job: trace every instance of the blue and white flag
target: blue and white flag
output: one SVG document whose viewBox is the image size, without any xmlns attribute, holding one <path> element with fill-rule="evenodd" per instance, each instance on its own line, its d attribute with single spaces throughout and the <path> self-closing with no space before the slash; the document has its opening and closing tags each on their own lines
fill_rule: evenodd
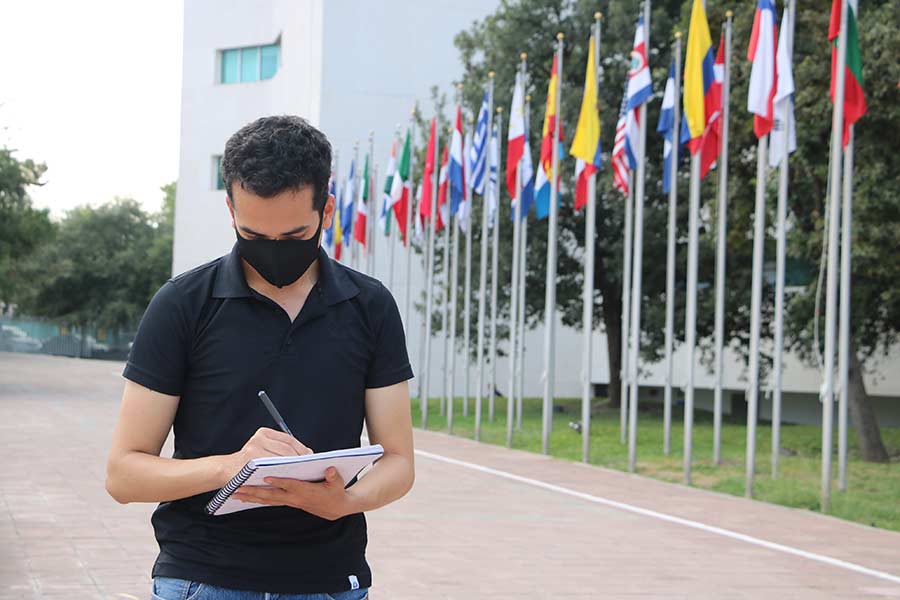
<svg viewBox="0 0 900 600">
<path fill-rule="evenodd" d="M 663 192 L 668 193 L 670 189 L 670 179 L 671 161 L 672 159 L 675 98 L 675 66 L 674 61 L 670 66 L 658 123 L 657 132 L 662 134 L 664 138 Z"/>
<path fill-rule="evenodd" d="M 488 144 L 489 94 L 486 90 L 483 97 L 483 101 L 477 119 L 473 141 L 469 150 L 469 158 L 472 189 L 478 194 L 484 196 L 485 186 L 485 176 L 488 154 Z"/>
</svg>

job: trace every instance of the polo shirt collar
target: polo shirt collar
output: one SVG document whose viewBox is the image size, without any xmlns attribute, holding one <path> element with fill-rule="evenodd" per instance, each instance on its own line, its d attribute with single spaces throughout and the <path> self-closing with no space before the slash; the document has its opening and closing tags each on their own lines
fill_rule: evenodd
<svg viewBox="0 0 900 600">
<path fill-rule="evenodd" d="M 345 270 L 335 265 L 333 260 L 320 246 L 318 250 L 319 278 L 317 285 L 321 292 L 327 305 L 333 305 L 356 296 L 359 292 L 359 288 L 348 276 Z M 216 277 L 213 288 L 212 296 L 218 298 L 228 298 L 249 297 L 253 295 L 251 290 L 246 281 L 237 244 L 235 243 L 230 253 L 222 258 Z"/>
</svg>

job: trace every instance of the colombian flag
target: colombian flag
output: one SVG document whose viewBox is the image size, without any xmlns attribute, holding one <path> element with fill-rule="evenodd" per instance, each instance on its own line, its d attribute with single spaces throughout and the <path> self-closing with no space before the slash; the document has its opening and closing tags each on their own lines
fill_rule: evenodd
<svg viewBox="0 0 900 600">
<path fill-rule="evenodd" d="M 553 134 L 555 130 L 558 113 L 556 102 L 557 91 L 559 86 L 557 60 L 556 56 L 554 55 L 548 87 L 545 116 L 543 124 L 539 166 L 536 181 L 536 213 L 539 220 L 549 215 L 550 209 L 550 182 L 555 180 L 552 172 Z M 559 144 L 563 139 L 563 129 L 560 123 L 559 136 Z"/>
<path fill-rule="evenodd" d="M 685 122 L 690 135 L 689 148 L 692 155 L 701 149 L 703 136 L 708 120 L 713 111 L 713 99 L 708 96 L 714 81 L 714 59 L 708 22 L 702 0 L 694 0 L 692 10 L 688 38 L 685 64 L 683 97 Z"/>
<path fill-rule="evenodd" d="M 580 114 L 570 153 L 576 160 L 576 179 L 575 210 L 579 210 L 587 204 L 588 199 L 587 180 L 601 167 L 600 122 L 598 111 L 596 71 L 595 62 L 595 41 L 592 35 L 589 44 L 583 97 Z"/>
</svg>

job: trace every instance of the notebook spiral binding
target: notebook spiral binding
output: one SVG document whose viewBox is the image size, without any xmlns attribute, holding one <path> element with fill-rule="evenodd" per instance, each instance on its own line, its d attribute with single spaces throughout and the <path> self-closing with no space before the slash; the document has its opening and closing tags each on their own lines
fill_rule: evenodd
<svg viewBox="0 0 900 600">
<path fill-rule="evenodd" d="M 206 510 L 207 514 L 212 515 L 220 508 L 231 495 L 235 491 L 246 482 L 255 471 L 256 467 L 252 465 L 248 462 L 237 475 L 236 475 L 210 500 L 206 506 Z"/>
</svg>

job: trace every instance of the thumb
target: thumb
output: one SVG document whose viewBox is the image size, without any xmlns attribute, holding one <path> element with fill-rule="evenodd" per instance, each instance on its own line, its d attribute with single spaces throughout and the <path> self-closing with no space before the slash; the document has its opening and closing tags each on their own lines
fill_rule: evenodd
<svg viewBox="0 0 900 600">
<path fill-rule="evenodd" d="M 325 475 L 326 481 L 330 482 L 334 482 L 338 477 L 338 470 L 334 467 L 330 467 L 326 470 Z"/>
</svg>

